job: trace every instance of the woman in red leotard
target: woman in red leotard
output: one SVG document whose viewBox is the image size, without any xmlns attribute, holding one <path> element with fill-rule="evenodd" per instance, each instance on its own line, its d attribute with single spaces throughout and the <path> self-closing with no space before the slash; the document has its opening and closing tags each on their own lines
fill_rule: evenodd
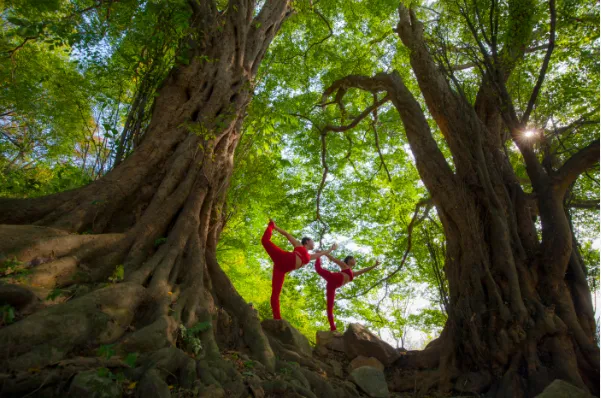
<svg viewBox="0 0 601 398">
<path fill-rule="evenodd" d="M 271 306 L 274 319 L 281 319 L 280 306 L 279 298 L 283 285 L 286 273 L 300 268 L 312 260 L 329 253 L 336 248 L 335 243 L 328 251 L 322 251 L 309 255 L 308 250 L 314 250 L 314 243 L 312 239 L 304 236 L 300 242 L 287 232 L 275 225 L 274 221 L 270 219 L 268 226 L 262 237 L 261 242 L 274 264 L 272 279 L 272 285 Z M 293 252 L 288 252 L 283 250 L 270 241 L 274 229 L 286 237 L 294 247 Z"/>
<path fill-rule="evenodd" d="M 327 252 L 326 257 L 341 267 L 341 272 L 333 272 L 323 269 L 321 265 L 321 259 L 317 258 L 315 262 L 315 269 L 320 276 L 326 280 L 327 315 L 331 331 L 336 331 L 336 327 L 333 314 L 334 301 L 336 289 L 353 280 L 357 276 L 364 274 L 379 265 L 379 260 L 372 266 L 353 272 L 352 269 L 356 264 L 356 259 L 352 256 L 348 256 L 342 261 L 333 257 Z"/>
</svg>

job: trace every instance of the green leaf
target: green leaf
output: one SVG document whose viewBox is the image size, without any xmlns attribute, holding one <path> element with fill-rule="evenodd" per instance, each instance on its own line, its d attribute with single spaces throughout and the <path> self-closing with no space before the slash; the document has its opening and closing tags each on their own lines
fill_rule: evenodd
<svg viewBox="0 0 601 398">
<path fill-rule="evenodd" d="M 109 359 L 116 354 L 114 348 L 115 344 L 110 344 L 108 345 L 104 345 L 100 346 L 97 350 L 97 356 L 103 357 L 107 359 Z"/>
<path fill-rule="evenodd" d="M 138 358 L 138 354 L 136 353 L 130 353 L 125 357 L 124 361 L 130 368 L 134 368 L 136 364 L 136 362 Z"/>
</svg>

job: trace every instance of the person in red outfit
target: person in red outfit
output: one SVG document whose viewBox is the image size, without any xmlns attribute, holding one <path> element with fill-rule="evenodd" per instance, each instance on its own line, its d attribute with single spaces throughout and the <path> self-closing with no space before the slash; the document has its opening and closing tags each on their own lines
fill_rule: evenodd
<svg viewBox="0 0 601 398">
<path fill-rule="evenodd" d="M 309 254 L 308 251 L 314 249 L 314 243 L 312 239 L 304 236 L 300 242 L 287 232 L 275 225 L 274 221 L 270 219 L 269 223 L 262 237 L 261 242 L 266 251 L 274 263 L 272 278 L 272 285 L 271 306 L 274 319 L 281 319 L 280 306 L 279 298 L 281 293 L 285 277 L 287 273 L 300 268 L 312 260 L 329 253 L 336 248 L 335 244 L 328 250 Z M 294 247 L 292 252 L 285 251 L 270 241 L 274 229 L 286 237 Z"/>
<path fill-rule="evenodd" d="M 342 261 L 333 257 L 327 252 L 326 257 L 341 267 L 341 272 L 333 272 L 323 269 L 321 265 L 321 259 L 317 258 L 315 262 L 315 269 L 320 276 L 326 280 L 327 315 L 331 331 L 336 331 L 336 327 L 333 314 L 334 301 L 336 289 L 353 280 L 357 276 L 361 275 L 373 269 L 379 265 L 379 260 L 372 266 L 353 272 L 352 269 L 356 264 L 356 259 L 352 256 L 348 256 Z"/>
</svg>

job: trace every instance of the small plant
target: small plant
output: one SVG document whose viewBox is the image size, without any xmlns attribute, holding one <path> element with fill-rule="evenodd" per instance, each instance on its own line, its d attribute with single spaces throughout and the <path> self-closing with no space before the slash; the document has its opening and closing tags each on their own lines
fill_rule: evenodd
<svg viewBox="0 0 601 398">
<path fill-rule="evenodd" d="M 188 328 L 187 329 L 182 323 L 179 327 L 180 331 L 180 335 L 184 344 L 186 351 L 190 351 L 197 355 L 202 351 L 202 344 L 199 338 L 190 332 Z"/>
<path fill-rule="evenodd" d="M 186 349 L 192 352 L 197 356 L 203 349 L 201 341 L 198 335 L 203 332 L 211 328 L 211 322 L 199 322 L 190 328 L 186 328 L 182 323 L 179 327 L 180 331 L 180 335 Z"/>
<path fill-rule="evenodd" d="M 64 290 L 59 288 L 55 288 L 47 295 L 46 300 L 48 301 L 52 301 L 61 296 L 67 296 L 70 292 Z"/>
<path fill-rule="evenodd" d="M 1 320 L 0 325 L 8 325 L 14 322 L 15 318 L 15 308 L 10 305 L 7 304 L 5 305 L 0 306 L 0 312 Z"/>
<path fill-rule="evenodd" d="M 18 280 L 28 275 L 32 272 L 24 266 L 22 262 L 13 257 L 13 259 L 9 259 L 4 261 L 0 267 L 0 276 L 9 276 Z"/>
<path fill-rule="evenodd" d="M 115 355 L 114 344 L 110 344 L 108 345 L 103 345 L 98 348 L 97 352 L 97 356 L 103 357 L 107 359 L 109 359 L 113 356 Z"/>
<path fill-rule="evenodd" d="M 154 241 L 154 246 L 157 247 L 167 242 L 167 238 L 166 237 L 162 237 L 157 239 Z"/>
<path fill-rule="evenodd" d="M 123 281 L 124 277 L 124 269 L 123 265 L 118 265 L 115 269 L 111 277 L 109 277 L 109 281 L 113 283 Z"/>
<path fill-rule="evenodd" d="M 118 383 L 122 383 L 127 380 L 126 379 L 125 374 L 124 376 L 123 372 L 119 372 L 116 374 L 112 373 L 109 368 L 101 367 L 103 368 L 99 368 L 97 373 L 99 377 L 106 378 L 117 382 Z"/>
<path fill-rule="evenodd" d="M 124 362 L 131 368 L 135 368 L 136 362 L 137 362 L 138 354 L 136 353 L 130 353 L 125 357 Z"/>
<path fill-rule="evenodd" d="M 245 361 L 243 364 L 245 368 L 250 369 L 254 368 L 255 364 L 255 362 L 251 360 L 247 360 L 249 361 Z"/>
</svg>

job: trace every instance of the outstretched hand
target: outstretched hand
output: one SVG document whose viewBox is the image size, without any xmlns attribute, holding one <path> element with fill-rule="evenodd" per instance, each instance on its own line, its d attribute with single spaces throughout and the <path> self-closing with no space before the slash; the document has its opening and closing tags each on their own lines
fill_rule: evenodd
<svg viewBox="0 0 601 398">
<path fill-rule="evenodd" d="M 337 243 L 335 243 L 331 246 L 330 251 L 336 250 L 338 247 Z"/>
<path fill-rule="evenodd" d="M 277 228 L 277 226 L 274 220 L 270 218 L 269 221 L 271 223 L 273 223 L 274 227 Z"/>
</svg>

